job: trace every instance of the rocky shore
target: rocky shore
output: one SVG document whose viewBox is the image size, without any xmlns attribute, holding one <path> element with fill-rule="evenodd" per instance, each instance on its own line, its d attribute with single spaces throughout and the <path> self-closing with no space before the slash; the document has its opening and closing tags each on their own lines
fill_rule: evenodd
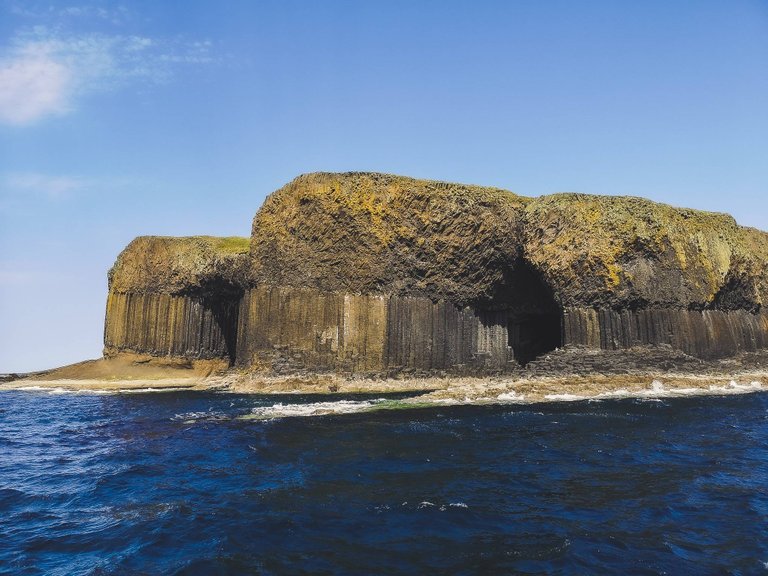
<svg viewBox="0 0 768 576">
<path fill-rule="evenodd" d="M 374 378 L 325 374 L 266 375 L 254 371 L 232 370 L 208 361 L 183 362 L 132 355 L 89 361 L 0 383 L 0 391 L 13 389 L 49 392 L 120 393 L 188 391 L 274 395 L 318 394 L 336 396 L 352 394 L 390 394 L 413 393 L 412 397 L 402 401 L 402 407 L 459 404 L 526 403 L 621 398 L 664 398 L 691 395 L 719 395 L 768 391 L 768 354 L 757 353 L 726 360 L 706 362 L 664 349 L 642 349 L 623 351 L 621 366 L 607 354 L 590 354 L 588 350 L 572 349 L 552 352 L 522 373 L 489 375 L 485 377 L 439 374 Z M 669 369 L 657 369 L 661 355 Z"/>
</svg>

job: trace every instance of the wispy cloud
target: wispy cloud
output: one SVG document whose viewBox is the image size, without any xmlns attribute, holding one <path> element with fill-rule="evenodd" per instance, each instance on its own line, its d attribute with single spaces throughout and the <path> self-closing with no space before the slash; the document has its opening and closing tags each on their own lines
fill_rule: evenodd
<svg viewBox="0 0 768 576">
<path fill-rule="evenodd" d="M 179 39 L 153 38 L 147 36 L 95 33 L 66 33 L 59 27 L 39 25 L 18 31 L 0 57 L 0 122 L 15 125 L 27 125 L 50 116 L 65 114 L 75 109 L 82 96 L 92 93 L 116 90 L 134 84 L 155 84 L 168 82 L 182 67 L 215 63 L 211 41 L 187 41 Z M 76 13 L 86 8 L 71 7 L 66 9 Z"/>
<path fill-rule="evenodd" d="M 27 172 L 25 173 L 15 173 L 7 174 L 2 180 L 2 188 L 5 193 L 12 194 L 36 195 L 53 199 L 58 199 L 76 191 L 86 188 L 89 184 L 86 180 L 74 177 Z"/>
<path fill-rule="evenodd" d="M 85 18 L 102 20 L 117 25 L 121 24 L 130 19 L 131 13 L 125 5 L 103 5 L 81 4 L 65 6 L 54 6 L 46 2 L 34 2 L 27 0 L 22 2 L 8 2 L 8 10 L 12 15 L 41 20 L 83 19 Z"/>
<path fill-rule="evenodd" d="M 0 121 L 11 124 L 26 124 L 42 117 L 66 112 L 69 108 L 74 89 L 73 71 L 65 63 L 58 61 L 52 54 L 51 47 L 41 42 L 31 42 L 16 47 L 11 57 L 0 60 Z"/>
</svg>

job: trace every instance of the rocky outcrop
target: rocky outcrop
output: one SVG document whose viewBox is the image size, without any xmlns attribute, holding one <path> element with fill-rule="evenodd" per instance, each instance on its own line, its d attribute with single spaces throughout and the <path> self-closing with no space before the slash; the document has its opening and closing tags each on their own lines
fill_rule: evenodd
<svg viewBox="0 0 768 576">
<path fill-rule="evenodd" d="M 323 291 L 409 295 L 474 305 L 503 301 L 521 261 L 540 275 L 559 306 L 623 309 L 650 307 L 740 309 L 757 310 L 768 291 L 768 234 L 738 226 L 731 216 L 673 207 L 638 198 L 561 194 L 528 199 L 502 190 L 376 174 L 319 174 L 303 175 L 268 197 L 253 221 L 250 280 L 255 285 L 310 287 Z"/>
<path fill-rule="evenodd" d="M 140 237 L 131 242 L 119 256 L 109 275 L 109 290 L 105 326 L 105 355 L 126 351 L 161 356 L 178 356 L 190 358 L 229 358 L 234 361 L 239 304 L 243 293 L 249 242 L 247 238 L 217 238 L 200 236 L 184 238 Z"/>
<path fill-rule="evenodd" d="M 288 286 L 298 288 L 313 288 L 323 292 L 390 294 L 444 300 L 460 304 L 492 300 L 521 253 L 523 235 L 521 215 L 528 200 L 499 189 L 422 180 L 379 174 L 321 174 L 301 176 L 268 197 L 253 221 L 250 267 L 252 285 Z"/>
<path fill-rule="evenodd" d="M 768 317 L 762 307 L 768 291 L 768 234 L 739 226 L 730 216 L 676 208 L 638 198 L 561 194 L 530 199 L 499 189 L 365 173 L 302 175 L 268 197 L 254 219 L 251 240 L 201 238 L 138 238 L 121 254 L 111 273 L 105 342 L 108 349 L 197 357 L 226 355 L 242 366 L 267 368 L 273 371 L 322 370 L 370 374 L 402 372 L 516 370 L 553 349 L 629 350 L 644 346 L 668 346 L 691 357 L 718 358 L 768 347 Z"/>
</svg>

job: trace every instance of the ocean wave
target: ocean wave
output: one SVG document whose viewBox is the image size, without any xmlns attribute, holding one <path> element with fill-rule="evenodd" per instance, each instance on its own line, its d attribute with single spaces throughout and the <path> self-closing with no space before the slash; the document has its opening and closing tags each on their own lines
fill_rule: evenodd
<svg viewBox="0 0 768 576">
<path fill-rule="evenodd" d="M 546 395 L 545 399 L 555 401 L 598 400 L 609 399 L 621 399 L 632 398 L 651 401 L 658 401 L 663 398 L 715 395 L 727 395 L 751 393 L 767 390 L 761 382 L 753 381 L 742 385 L 733 380 L 726 385 L 713 385 L 681 388 L 667 387 L 661 380 L 653 380 L 650 389 L 642 390 L 634 390 L 620 389 L 589 396 L 584 396 L 569 394 L 560 394 Z"/>
<path fill-rule="evenodd" d="M 250 414 L 239 417 L 243 419 L 272 419 L 290 417 L 300 417 L 357 413 L 371 410 L 381 406 L 385 399 L 375 399 L 377 400 L 356 401 L 344 400 L 324 402 L 288 404 L 278 403 L 269 406 L 257 407 L 252 409 Z"/>
<path fill-rule="evenodd" d="M 108 389 L 100 388 L 69 388 L 61 386 L 46 386 L 33 385 L 29 386 L 20 386 L 7 389 L 9 390 L 35 392 L 39 392 L 54 395 L 63 395 L 67 394 L 76 395 L 107 395 L 130 394 L 154 393 L 177 392 L 187 391 L 189 388 L 185 386 L 173 387 L 148 387 L 126 388 L 112 388 Z"/>
<path fill-rule="evenodd" d="M 400 508 L 420 510 L 429 509 L 433 509 L 444 512 L 450 509 L 469 509 L 469 506 L 465 503 L 460 501 L 458 502 L 452 502 L 440 504 L 429 501 L 423 501 L 411 504 L 407 501 L 401 504 Z M 376 507 L 378 511 L 391 510 L 388 505 Z"/>
<path fill-rule="evenodd" d="M 506 402 L 523 402 L 525 399 L 525 395 L 519 394 L 514 391 L 511 391 L 499 394 L 496 398 L 501 401 Z"/>
<path fill-rule="evenodd" d="M 30 386 L 19 387 L 13 388 L 13 390 L 40 392 L 54 395 L 67 394 L 79 394 L 84 395 L 91 394 L 95 395 L 114 394 L 119 391 L 100 389 L 70 389 L 62 387 Z"/>
<path fill-rule="evenodd" d="M 188 412 L 175 414 L 171 419 L 173 421 L 179 421 L 186 424 L 204 421 L 213 421 L 230 420 L 231 416 L 222 412 L 210 411 L 194 411 L 192 412 Z"/>
<path fill-rule="evenodd" d="M 552 394 L 544 396 L 545 400 L 556 401 L 575 401 L 586 400 L 590 398 L 589 396 L 578 395 L 565 393 L 563 394 Z"/>
</svg>

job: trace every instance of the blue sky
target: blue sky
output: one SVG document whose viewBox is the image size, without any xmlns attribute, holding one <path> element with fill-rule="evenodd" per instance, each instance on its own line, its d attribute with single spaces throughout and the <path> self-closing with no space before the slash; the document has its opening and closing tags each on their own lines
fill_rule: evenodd
<svg viewBox="0 0 768 576">
<path fill-rule="evenodd" d="M 312 171 L 368 170 L 495 186 L 532 196 L 562 191 L 643 196 L 668 203 L 731 213 L 743 224 L 768 230 L 768 4 L 765 0 L 401 1 L 322 1 L 48 2 L 0 1 L 0 372 L 42 369 L 100 355 L 108 269 L 123 246 L 137 235 L 248 235 L 252 217 L 266 195 L 299 174 Z"/>
</svg>

